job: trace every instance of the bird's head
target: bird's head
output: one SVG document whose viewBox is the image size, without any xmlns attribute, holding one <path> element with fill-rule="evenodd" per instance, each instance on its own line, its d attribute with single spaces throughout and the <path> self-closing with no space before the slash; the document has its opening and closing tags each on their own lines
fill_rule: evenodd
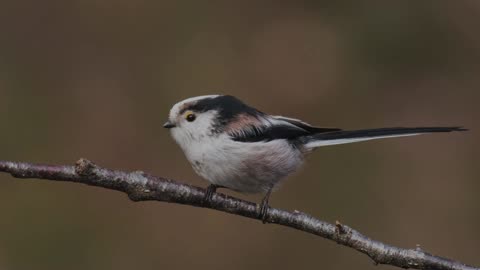
<svg viewBox="0 0 480 270">
<path fill-rule="evenodd" d="M 207 141 L 235 130 L 240 129 L 244 126 L 257 123 L 262 113 L 244 103 L 235 97 L 227 95 L 208 95 L 189 98 L 176 103 L 170 110 L 168 121 L 164 125 L 164 127 L 170 129 L 171 135 L 175 140 L 184 150 L 191 144 L 197 142 Z"/>
</svg>

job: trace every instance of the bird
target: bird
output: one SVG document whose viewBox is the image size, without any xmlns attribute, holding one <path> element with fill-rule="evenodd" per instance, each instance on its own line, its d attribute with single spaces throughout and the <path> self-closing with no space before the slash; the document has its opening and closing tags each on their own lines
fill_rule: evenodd
<svg viewBox="0 0 480 270">
<path fill-rule="evenodd" d="M 265 194 L 257 210 L 260 218 L 266 223 L 269 206 L 269 199 L 272 192 L 277 189 L 286 177 L 300 168 L 304 161 L 306 156 L 319 147 L 388 138 L 418 135 L 428 133 L 463 131 L 468 130 L 459 126 L 445 127 L 397 127 L 353 130 L 325 127 L 316 127 L 298 119 L 267 114 L 245 103 L 232 95 L 204 95 L 185 99 L 173 105 L 169 113 L 168 118 L 163 127 L 169 130 L 173 138 L 183 151 L 187 159 L 196 173 L 210 183 L 207 188 L 203 202 L 206 204 L 211 203 L 212 197 L 218 188 L 225 188 L 244 193 L 261 193 Z"/>
</svg>

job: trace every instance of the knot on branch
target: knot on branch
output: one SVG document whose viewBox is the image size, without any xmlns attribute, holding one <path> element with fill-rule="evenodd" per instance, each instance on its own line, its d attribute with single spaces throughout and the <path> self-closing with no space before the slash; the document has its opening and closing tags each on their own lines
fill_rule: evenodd
<svg viewBox="0 0 480 270">
<path fill-rule="evenodd" d="M 86 177 L 95 175 L 95 172 L 94 172 L 98 167 L 96 164 L 89 160 L 84 158 L 80 158 L 75 164 L 75 173 L 83 177 Z"/>
<path fill-rule="evenodd" d="M 352 233 L 353 230 L 349 227 L 348 226 L 343 224 L 337 220 L 335 223 L 335 231 L 334 240 L 339 244 L 340 244 L 348 246 L 352 246 L 350 242 L 351 241 Z"/>
<path fill-rule="evenodd" d="M 335 230 L 336 234 L 340 236 L 341 235 L 345 235 L 347 232 L 347 228 L 337 220 L 335 223 Z"/>
</svg>

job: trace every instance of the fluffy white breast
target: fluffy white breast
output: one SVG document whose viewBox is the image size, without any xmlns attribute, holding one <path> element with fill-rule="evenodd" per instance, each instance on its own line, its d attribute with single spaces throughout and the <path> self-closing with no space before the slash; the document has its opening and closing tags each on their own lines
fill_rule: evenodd
<svg viewBox="0 0 480 270">
<path fill-rule="evenodd" d="M 223 135 L 216 137 L 208 137 L 198 141 L 191 142 L 184 150 L 186 156 L 196 173 L 208 181 L 214 184 L 224 186 L 237 191 L 249 193 L 254 193 L 265 192 L 272 187 L 276 187 L 279 182 L 287 176 L 299 168 L 303 162 L 303 154 L 284 140 L 278 140 L 266 142 L 259 142 L 247 143 L 232 141 L 227 135 Z"/>
</svg>

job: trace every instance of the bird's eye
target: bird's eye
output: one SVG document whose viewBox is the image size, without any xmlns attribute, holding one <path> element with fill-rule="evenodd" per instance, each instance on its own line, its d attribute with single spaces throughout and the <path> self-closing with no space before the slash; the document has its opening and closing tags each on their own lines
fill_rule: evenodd
<svg viewBox="0 0 480 270">
<path fill-rule="evenodd" d="M 189 122 L 193 122 L 196 118 L 195 114 L 191 113 L 188 113 L 185 117 L 185 119 Z"/>
</svg>

